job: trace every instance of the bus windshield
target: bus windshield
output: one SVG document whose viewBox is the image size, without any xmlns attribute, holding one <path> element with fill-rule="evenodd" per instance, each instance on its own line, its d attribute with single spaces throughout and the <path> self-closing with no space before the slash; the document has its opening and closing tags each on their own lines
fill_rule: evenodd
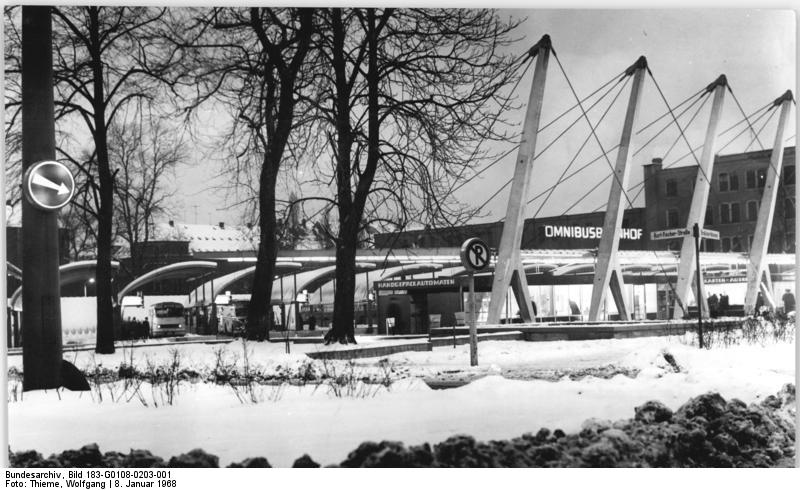
<svg viewBox="0 0 800 490">
<path fill-rule="evenodd" d="M 162 306 L 155 307 L 155 313 L 156 317 L 161 318 L 183 317 L 183 306 L 179 305 L 164 305 Z"/>
</svg>

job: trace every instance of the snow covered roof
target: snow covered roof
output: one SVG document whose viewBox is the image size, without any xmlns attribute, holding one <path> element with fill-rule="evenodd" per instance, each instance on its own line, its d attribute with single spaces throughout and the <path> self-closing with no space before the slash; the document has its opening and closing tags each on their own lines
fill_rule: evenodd
<svg viewBox="0 0 800 490">
<path fill-rule="evenodd" d="M 254 228 L 225 226 L 201 224 L 171 223 L 157 223 L 154 232 L 153 241 L 189 241 L 189 253 L 256 251 L 258 243 L 258 229 Z"/>
</svg>

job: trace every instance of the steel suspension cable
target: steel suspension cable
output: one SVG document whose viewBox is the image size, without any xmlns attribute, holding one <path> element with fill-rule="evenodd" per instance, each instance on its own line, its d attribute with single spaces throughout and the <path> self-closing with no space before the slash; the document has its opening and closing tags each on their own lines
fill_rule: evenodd
<svg viewBox="0 0 800 490">
<path fill-rule="evenodd" d="M 692 151 L 697 151 L 705 145 L 700 144 L 674 161 L 663 166 L 663 170 L 668 169 L 673 167 L 688 157 L 692 155 Z M 749 117 L 753 117 L 760 112 L 765 111 L 753 122 L 757 122 L 768 113 L 773 104 L 770 103 L 752 112 Z M 744 122 L 745 122 L 743 118 L 721 132 L 718 136 L 723 136 L 730 132 Z M 653 176 L 643 179 L 643 180 L 628 189 L 631 191 L 637 187 L 644 185 L 649 180 L 655 177 Z M 730 141 L 727 144 L 720 148 L 720 151 L 728 146 L 742 134 L 748 130 L 745 128 Z M 692 118 L 693 120 L 702 108 L 702 106 L 695 113 Z M 595 212 L 600 210 L 606 205 L 602 205 L 594 210 Z M 641 189 L 634 199 L 638 198 L 643 189 Z M 643 148 L 634 153 L 634 156 L 640 152 Z M 599 184 L 607 180 L 607 178 L 598 183 Z M 665 156 L 672 150 L 670 149 Z M 691 124 L 691 120 L 687 126 Z"/>
<path fill-rule="evenodd" d="M 603 154 L 588 163 L 576 171 L 570 174 L 565 178 L 563 179 L 562 183 L 567 180 L 576 175 L 581 171 L 587 168 L 601 158 L 602 158 Z M 540 197 L 545 194 L 559 184 L 552 185 L 554 186 L 549 187 L 529 200 L 528 203 L 529 204 Z M 677 116 L 682 116 L 696 104 L 701 100 L 706 100 L 708 98 L 699 98 Z M 645 149 L 653 140 L 653 137 L 651 139 L 634 152 L 633 156 L 637 155 Z M 664 130 L 665 130 L 674 123 L 670 122 L 661 129 L 658 134 L 662 134 Z M 595 185 L 600 185 L 610 178 L 612 176 L 608 175 Z M 619 143 L 609 150 L 609 152 L 619 148 Z M 629 191 L 633 190 L 636 186 L 630 187 Z M 642 133 L 641 129 L 637 134 Z M 689 100 L 694 97 L 694 95 L 688 99 Z M 648 126 L 652 126 L 651 122 Z M 640 182 L 637 186 L 642 184 Z M 604 204 L 599 207 L 602 208 Z M 697 113 L 701 109 L 698 109 Z M 704 101 L 703 106 L 706 102 Z M 662 117 L 658 119 L 664 118 Z"/>
<path fill-rule="evenodd" d="M 720 148 L 720 152 L 721 151 L 728 147 L 735 141 L 743 134 L 749 130 L 745 127 L 724 145 Z M 771 115 L 764 124 L 765 125 L 768 123 L 774 113 L 768 109 L 762 112 L 758 117 L 753 120 L 753 124 L 757 123 L 763 118 L 768 115 Z"/>
<path fill-rule="evenodd" d="M 763 151 L 764 147 L 758 137 L 758 133 L 756 133 L 751 124 L 748 118 L 731 87 L 728 84 L 728 90 L 737 106 L 744 117 L 747 124 L 750 129 L 755 135 L 755 139 Z"/>
<path fill-rule="evenodd" d="M 579 116 L 547 145 L 547 146 L 534 156 L 532 161 L 536 160 L 550 148 L 583 118 Z M 626 86 L 629 79 L 621 79 L 618 83 L 613 86 L 587 109 L 591 110 L 595 107 L 621 82 L 625 80 L 622 89 Z M 618 97 L 621 91 L 614 97 L 614 102 Z M 603 115 L 603 118 L 610 108 L 610 106 Z"/>
<path fill-rule="evenodd" d="M 557 186 L 561 184 L 566 174 L 575 162 L 582 151 L 590 140 L 590 135 L 588 135 L 580 146 L 571 160 L 559 177 L 555 185 L 551 187 L 549 193 L 540 204 L 533 217 L 534 219 L 538 217 L 539 213 L 546 204 Z M 626 76 L 625 81 L 617 92 L 617 93 L 612 100 L 595 125 L 594 128 L 596 128 L 600 125 L 616 102 L 628 84 L 630 78 Z"/>
<path fill-rule="evenodd" d="M 680 132 L 681 137 L 686 143 L 688 147 L 700 170 L 709 183 L 710 181 L 709 177 L 706 174 L 699 161 L 694 153 L 691 145 L 686 137 L 684 132 L 678 123 L 670 106 L 651 70 L 650 70 L 648 66 L 647 71 L 651 78 L 657 90 L 665 104 L 668 108 L 670 113 L 673 117 Z"/>
<path fill-rule="evenodd" d="M 616 80 L 616 83 L 595 101 L 589 108 L 589 111 L 602 101 L 612 91 L 621 83 L 626 82 L 623 86 L 627 85 L 627 77 L 620 78 L 616 74 L 612 79 L 583 99 L 585 101 Z M 574 121 L 558 135 L 543 149 L 537 154 L 532 157 L 532 163 L 551 147 L 583 118 L 579 117 Z M 475 177 L 490 167 L 497 163 L 515 149 L 520 148 L 518 144 L 488 166 L 473 176 L 467 181 L 458 186 L 455 190 L 458 190 Z M 513 177 L 507 181 L 480 206 L 477 208 L 476 212 L 480 212 L 485 206 L 513 181 Z M 537 133 L 541 131 L 571 111 L 575 106 L 563 113 L 544 127 L 538 130 Z M 553 49 L 553 54 L 555 58 L 555 52 Z"/>
<path fill-rule="evenodd" d="M 688 129 L 699 114 L 708 101 L 710 97 L 703 97 L 703 102 L 694 113 L 684 128 Z M 641 185 L 641 189 L 639 189 L 633 199 L 635 201 L 641 194 L 644 189 L 644 185 L 648 179 L 643 177 L 643 180 L 629 188 L 629 193 Z M 681 139 L 681 135 L 679 134 L 667 150 L 662 158 L 662 159 L 666 159 Z M 634 156 L 646 147 L 644 146 L 634 154 Z M 669 164 L 664 168 L 669 168 Z"/>
<path fill-rule="evenodd" d="M 756 137 L 763 131 L 777 113 L 777 110 L 772 110 L 769 114 L 769 116 L 764 122 L 757 132 L 755 133 Z M 746 152 L 756 140 L 756 138 L 752 138 L 748 144 L 745 148 L 744 152 Z"/>
<path fill-rule="evenodd" d="M 580 102 L 584 102 L 592 97 L 599 92 L 604 88 L 616 80 L 617 84 L 626 77 L 619 78 L 626 73 L 623 71 L 611 77 L 612 78 L 590 94 L 583 98 Z M 539 129 L 539 132 L 543 131 L 562 118 L 567 114 L 579 106 L 579 103 L 576 103 Z"/>
<path fill-rule="evenodd" d="M 581 103 L 579 102 L 579 107 L 590 128 L 592 134 L 605 157 L 605 160 L 620 188 L 627 201 L 630 203 L 630 199 L 625 191 L 624 187 L 616 174 L 614 167 L 608 158 L 607 153 L 595 131 L 593 126 Z M 561 71 L 564 76 L 571 91 L 576 100 L 580 100 L 558 57 L 554 52 L 554 56 Z"/>
</svg>

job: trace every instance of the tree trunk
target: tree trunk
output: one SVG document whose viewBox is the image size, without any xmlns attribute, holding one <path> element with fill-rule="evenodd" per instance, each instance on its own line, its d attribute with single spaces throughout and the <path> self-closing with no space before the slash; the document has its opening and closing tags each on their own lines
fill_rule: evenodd
<svg viewBox="0 0 800 490">
<path fill-rule="evenodd" d="M 262 167 L 260 182 L 259 203 L 259 210 L 260 240 L 257 260 L 248 312 L 246 334 L 248 339 L 261 341 L 269 338 L 268 330 L 272 323 L 271 297 L 277 252 L 277 239 L 275 235 L 276 224 L 275 213 L 275 190 L 277 182 L 277 165 L 271 165 L 265 161 Z"/>
<path fill-rule="evenodd" d="M 112 279 L 111 256 L 113 217 L 113 203 L 114 183 L 109 164 L 107 141 L 107 128 L 105 118 L 105 103 L 103 69 L 100 50 L 99 29 L 99 13 L 97 7 L 90 7 L 90 37 L 93 79 L 94 120 L 95 130 L 94 138 L 98 163 L 99 197 L 96 272 L 97 328 L 96 352 L 103 354 L 114 353 L 114 321 L 112 299 Z"/>
<path fill-rule="evenodd" d="M 356 343 L 354 335 L 354 309 L 355 291 L 356 257 L 358 238 L 358 221 L 354 221 L 357 225 L 351 226 L 351 220 L 346 220 L 347 225 L 341 229 L 336 252 L 336 273 L 335 277 L 336 289 L 334 297 L 334 307 L 332 327 L 325 336 L 325 344 L 330 344 L 336 342 L 343 344 Z"/>
</svg>

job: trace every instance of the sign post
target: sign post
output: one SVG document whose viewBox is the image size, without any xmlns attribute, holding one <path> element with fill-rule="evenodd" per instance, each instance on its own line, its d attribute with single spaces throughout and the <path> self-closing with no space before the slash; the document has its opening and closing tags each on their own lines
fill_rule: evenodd
<svg viewBox="0 0 800 490">
<path fill-rule="evenodd" d="M 463 243 L 461 248 L 460 255 L 462 264 L 467 270 L 469 274 L 469 320 L 470 342 L 470 366 L 478 366 L 477 341 L 477 314 L 475 302 L 475 289 L 474 272 L 483 270 L 488 267 L 490 259 L 490 252 L 486 243 L 477 238 L 470 238 Z"/>
<path fill-rule="evenodd" d="M 700 265 L 700 237 L 701 235 L 699 226 L 696 222 L 693 226 L 693 234 L 695 243 L 696 261 L 696 279 L 698 315 L 698 326 L 699 348 L 704 349 L 702 318 L 702 307 L 703 303 L 702 298 L 703 293 L 702 282 L 702 277 Z"/>
<path fill-rule="evenodd" d="M 57 388 L 65 384 L 70 385 L 70 377 L 64 375 L 65 363 L 62 356 L 58 223 L 56 210 L 68 203 L 74 192 L 74 182 L 70 173 L 64 166 L 51 160 L 55 157 L 51 8 L 46 6 L 26 6 L 22 6 L 22 74 L 22 162 L 23 178 L 22 223 L 23 245 L 22 269 L 24 273 L 22 291 L 23 373 L 23 391 Z"/>
</svg>

